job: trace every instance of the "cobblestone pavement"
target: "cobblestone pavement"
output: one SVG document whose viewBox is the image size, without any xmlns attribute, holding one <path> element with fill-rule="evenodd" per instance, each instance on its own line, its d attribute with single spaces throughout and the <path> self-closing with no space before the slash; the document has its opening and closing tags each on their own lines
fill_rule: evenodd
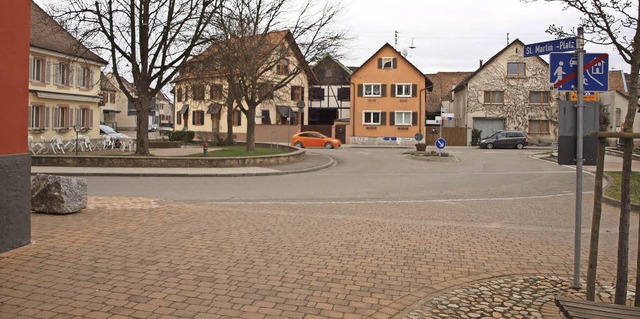
<svg viewBox="0 0 640 319">
<path fill-rule="evenodd" d="M 549 302 L 555 294 L 581 296 L 568 288 L 573 261 L 572 242 L 571 198 L 559 196 L 542 201 L 522 199 L 516 203 L 476 202 L 411 203 L 245 204 L 216 204 L 169 202 L 139 198 L 111 197 L 91 197 L 88 208 L 77 214 L 62 216 L 32 214 L 32 244 L 0 255 L 0 318 L 372 318 L 559 318 L 557 309 Z M 605 207 L 599 264 L 600 296 L 606 299 L 615 274 L 616 208 Z M 635 214 L 632 219 L 632 243 L 636 242 L 638 220 Z M 496 215 L 495 211 L 505 211 L 519 209 L 519 214 Z M 635 260 L 635 248 L 632 244 L 630 260 Z M 635 273 L 635 265 L 630 264 L 630 273 Z"/>
<path fill-rule="evenodd" d="M 430 318 L 456 318 L 460 319 L 477 318 L 514 318 L 518 319 L 535 318 L 544 318 L 544 308 L 553 310 L 555 306 L 551 305 L 556 295 L 572 296 L 577 299 L 586 299 L 585 293 L 571 289 L 573 278 L 550 275 L 531 275 L 527 276 L 511 276 L 474 283 L 447 293 L 442 294 L 411 310 L 400 318 L 407 319 Z M 597 283 L 597 301 L 611 303 L 616 290 L 605 283 Z M 634 293 L 628 292 L 629 303 L 633 301 Z"/>
</svg>

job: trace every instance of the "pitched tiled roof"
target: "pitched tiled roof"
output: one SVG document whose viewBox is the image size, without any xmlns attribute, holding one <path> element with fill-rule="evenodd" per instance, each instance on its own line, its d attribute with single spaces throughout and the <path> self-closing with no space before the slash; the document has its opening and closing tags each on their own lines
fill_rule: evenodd
<svg viewBox="0 0 640 319">
<path fill-rule="evenodd" d="M 104 64 L 108 63 L 96 54 L 91 51 L 67 31 L 40 7 L 32 1 L 31 10 L 31 14 L 30 45 L 33 47 L 51 51 L 74 57 L 82 58 Z"/>
<path fill-rule="evenodd" d="M 451 100 L 451 92 L 456 85 L 474 73 L 472 72 L 440 72 L 433 74 L 425 74 L 432 84 L 431 93 L 427 95 L 426 108 L 427 106 L 427 112 L 440 112 L 440 107 L 442 102 Z"/>
<path fill-rule="evenodd" d="M 509 44 L 489 59 L 486 63 L 482 64 L 479 68 L 465 79 L 459 83 L 454 89 L 454 91 L 458 91 L 467 84 L 476 75 L 488 65 L 489 65 L 499 56 L 513 45 L 518 44 L 524 46 L 524 43 L 518 39 L 516 39 Z M 538 56 L 532 57 L 537 59 L 547 65 L 549 64 L 544 60 Z"/>
<path fill-rule="evenodd" d="M 318 84 L 323 85 L 349 85 L 349 78 L 352 73 L 352 71 L 330 55 L 327 55 L 315 64 L 312 68 L 314 74 L 318 80 Z"/>
<path fill-rule="evenodd" d="M 100 86 L 101 90 L 105 91 L 116 92 L 117 90 L 116 86 L 109 80 L 103 72 L 101 72 L 100 75 Z"/>
<path fill-rule="evenodd" d="M 619 92 L 625 94 L 628 92 L 626 80 L 625 82 L 625 75 L 622 70 L 610 70 L 609 73 L 609 90 L 614 90 Z"/>
<path fill-rule="evenodd" d="M 250 37 L 258 37 L 265 36 L 267 41 L 274 44 L 274 48 L 277 48 L 276 44 L 285 41 L 289 44 L 289 47 L 293 52 L 297 59 L 302 63 L 303 71 L 307 75 L 309 82 L 313 83 L 317 82 L 317 80 L 292 34 L 289 30 L 280 30 L 276 31 L 272 31 L 265 34 L 255 35 Z M 192 61 L 196 61 L 199 59 L 203 59 L 208 56 L 216 54 L 217 51 L 224 49 L 222 43 L 214 43 L 203 52 L 188 61 L 187 64 Z M 176 82 L 188 79 L 194 76 L 193 74 L 183 74 L 181 73 L 175 81 Z M 233 41 L 236 39 L 225 40 L 228 41 Z"/>
<path fill-rule="evenodd" d="M 385 43 L 382 47 L 373 54 L 370 58 L 365 61 L 362 65 L 363 66 L 366 64 L 376 56 L 379 52 L 388 47 L 394 49 L 392 50 L 398 54 L 396 55 L 405 61 L 415 70 L 419 73 L 424 76 L 424 74 L 414 65 L 394 48 L 389 43 Z M 361 67 L 359 68 L 352 73 L 354 74 L 358 72 L 358 71 Z M 425 76 L 425 80 L 428 81 L 428 78 L 427 80 Z"/>
</svg>

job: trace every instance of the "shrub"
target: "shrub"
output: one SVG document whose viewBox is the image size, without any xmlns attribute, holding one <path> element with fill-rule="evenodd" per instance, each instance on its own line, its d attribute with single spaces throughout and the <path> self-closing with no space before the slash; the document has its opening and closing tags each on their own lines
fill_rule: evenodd
<svg viewBox="0 0 640 319">
<path fill-rule="evenodd" d="M 473 146 L 477 146 L 481 138 L 482 130 L 479 130 L 474 128 L 472 131 L 471 145 Z"/>
<path fill-rule="evenodd" d="M 189 143 L 193 140 L 195 136 L 195 132 L 191 131 L 173 131 L 169 133 L 169 140 L 172 141 L 180 141 L 184 143 Z"/>
</svg>

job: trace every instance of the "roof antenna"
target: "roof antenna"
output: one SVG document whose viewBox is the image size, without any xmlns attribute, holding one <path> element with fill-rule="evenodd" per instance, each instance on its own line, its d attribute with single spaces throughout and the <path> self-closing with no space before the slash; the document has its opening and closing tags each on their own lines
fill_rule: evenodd
<svg viewBox="0 0 640 319">
<path fill-rule="evenodd" d="M 394 31 L 394 47 L 397 51 L 398 43 L 398 31 L 396 31 L 398 30 Z"/>
<path fill-rule="evenodd" d="M 410 44 L 409 49 L 415 49 L 416 47 L 414 44 L 414 38 L 415 40 L 414 36 L 411 40 L 411 46 Z"/>
</svg>

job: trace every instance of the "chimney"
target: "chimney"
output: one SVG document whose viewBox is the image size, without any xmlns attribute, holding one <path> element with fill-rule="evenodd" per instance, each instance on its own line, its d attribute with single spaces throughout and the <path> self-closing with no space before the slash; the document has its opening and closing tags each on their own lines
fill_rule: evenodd
<svg viewBox="0 0 640 319">
<path fill-rule="evenodd" d="M 483 65 L 483 61 L 481 58 L 479 61 L 479 67 L 482 67 Z"/>
</svg>

